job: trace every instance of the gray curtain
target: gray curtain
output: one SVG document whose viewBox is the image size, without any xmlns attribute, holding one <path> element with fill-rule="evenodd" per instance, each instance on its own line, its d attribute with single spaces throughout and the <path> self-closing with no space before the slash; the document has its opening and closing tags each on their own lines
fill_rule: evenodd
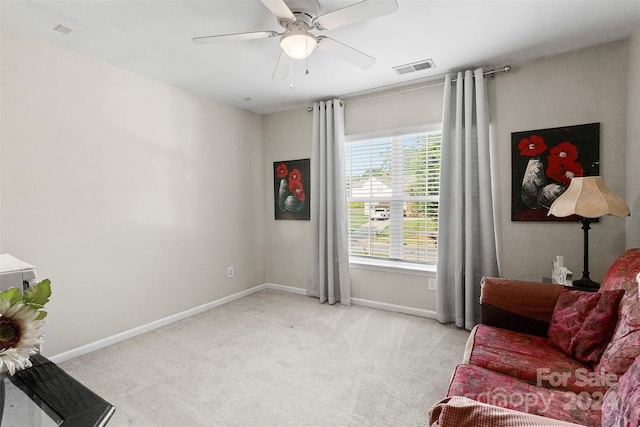
<svg viewBox="0 0 640 427">
<path fill-rule="evenodd" d="M 498 276 L 498 270 L 492 196 L 489 130 L 489 110 L 483 71 L 480 67 L 474 71 L 459 72 L 454 83 L 450 74 L 445 78 L 439 212 L 436 310 L 438 320 L 442 322 L 455 322 L 457 326 L 472 329 L 480 320 L 480 284 L 482 276 Z"/>
<path fill-rule="evenodd" d="M 313 103 L 313 123 L 311 169 L 311 210 L 312 244 L 310 276 L 308 286 L 308 294 L 320 298 L 320 302 L 334 304 L 339 301 L 344 305 L 351 305 L 350 295 L 349 258 L 348 254 L 344 154 L 344 108 L 342 100 L 335 100 Z"/>
</svg>

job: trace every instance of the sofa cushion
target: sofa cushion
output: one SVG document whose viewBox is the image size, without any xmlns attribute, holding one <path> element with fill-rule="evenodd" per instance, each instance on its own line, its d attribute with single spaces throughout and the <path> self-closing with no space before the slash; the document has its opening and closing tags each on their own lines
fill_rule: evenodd
<svg viewBox="0 0 640 427">
<path fill-rule="evenodd" d="M 575 427 L 580 425 L 562 421 L 499 407 L 479 402 L 460 396 L 453 396 L 444 399 L 434 405 L 429 414 L 431 427 L 458 427 L 462 426 L 491 427 L 497 426 L 504 427 Z"/>
<path fill-rule="evenodd" d="M 600 293 L 587 292 L 565 289 L 558 299 L 554 309 L 548 331 L 549 343 L 563 352 L 568 355 L 572 355 L 572 343 L 573 339 L 579 332 L 589 314 L 595 309 L 601 297 Z"/>
<path fill-rule="evenodd" d="M 573 338 L 571 344 L 571 354 L 579 360 L 585 363 L 597 363 L 606 347 L 610 341 L 616 326 L 618 315 L 619 303 L 625 292 L 622 288 L 617 290 L 603 291 L 597 305 L 587 316 L 582 326 L 578 332 Z"/>
<path fill-rule="evenodd" d="M 640 426 L 640 355 L 632 365 L 620 378 L 618 383 L 607 391 L 604 397 L 602 406 L 603 420 L 602 427 L 615 426 L 624 426 L 631 427 Z"/>
<path fill-rule="evenodd" d="M 477 325 L 472 331 L 468 342 L 464 362 L 485 368 L 541 386 L 561 388 L 579 393 L 583 391 L 603 394 L 612 383 L 608 377 L 597 377 L 592 368 L 567 355 L 550 344 L 547 338 L 533 336 L 485 325 Z"/>
<path fill-rule="evenodd" d="M 620 376 L 625 373 L 640 353 L 640 301 L 636 277 L 640 272 L 640 248 L 628 249 L 608 270 L 602 283 L 601 291 L 620 289 L 624 289 L 625 293 L 620 303 L 617 324 L 611 340 L 604 351 L 599 362 L 595 367 L 596 371 L 602 373 L 611 372 Z"/>
<path fill-rule="evenodd" d="M 492 405 L 541 416 L 589 426 L 599 426 L 601 422 L 601 407 L 602 395 L 591 398 L 588 393 L 578 394 L 570 392 L 539 387 L 493 371 L 476 366 L 459 364 L 454 373 L 447 396 L 461 396 Z"/>
</svg>

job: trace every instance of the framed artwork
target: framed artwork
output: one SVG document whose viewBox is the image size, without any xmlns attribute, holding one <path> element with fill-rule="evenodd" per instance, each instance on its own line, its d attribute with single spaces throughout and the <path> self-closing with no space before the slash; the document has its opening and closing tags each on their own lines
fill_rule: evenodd
<svg viewBox="0 0 640 427">
<path fill-rule="evenodd" d="M 550 206 L 567 188 L 573 177 L 599 175 L 599 153 L 600 123 L 517 132 L 511 133 L 512 155 L 512 196 L 511 221 L 578 221 L 577 215 L 561 218 L 547 215 Z"/>
<path fill-rule="evenodd" d="M 274 208 L 276 220 L 310 220 L 310 159 L 300 159 L 298 160 L 291 160 L 274 162 Z"/>
</svg>

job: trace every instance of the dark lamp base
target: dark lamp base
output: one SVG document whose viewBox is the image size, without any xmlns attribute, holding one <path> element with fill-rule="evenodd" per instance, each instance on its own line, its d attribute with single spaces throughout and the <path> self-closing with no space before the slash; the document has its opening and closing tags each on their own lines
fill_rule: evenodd
<svg viewBox="0 0 640 427">
<path fill-rule="evenodd" d="M 582 279 L 576 280 L 571 283 L 575 287 L 583 288 L 587 288 L 596 290 L 600 288 L 600 284 L 591 280 L 589 277 L 585 278 L 583 277 Z"/>
</svg>

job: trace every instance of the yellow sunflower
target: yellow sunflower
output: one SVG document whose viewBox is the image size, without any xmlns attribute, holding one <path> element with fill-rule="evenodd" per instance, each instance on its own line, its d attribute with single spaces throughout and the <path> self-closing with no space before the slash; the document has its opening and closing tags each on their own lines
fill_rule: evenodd
<svg viewBox="0 0 640 427">
<path fill-rule="evenodd" d="M 42 328 L 44 321 L 37 318 L 41 317 L 40 310 L 31 307 L 21 302 L 16 302 L 13 306 L 9 300 L 2 300 L 0 303 L 0 371 L 8 370 L 11 376 L 16 370 L 20 370 L 30 367 L 31 363 L 29 359 L 30 355 L 37 353 L 42 342 L 43 333 Z"/>
</svg>

